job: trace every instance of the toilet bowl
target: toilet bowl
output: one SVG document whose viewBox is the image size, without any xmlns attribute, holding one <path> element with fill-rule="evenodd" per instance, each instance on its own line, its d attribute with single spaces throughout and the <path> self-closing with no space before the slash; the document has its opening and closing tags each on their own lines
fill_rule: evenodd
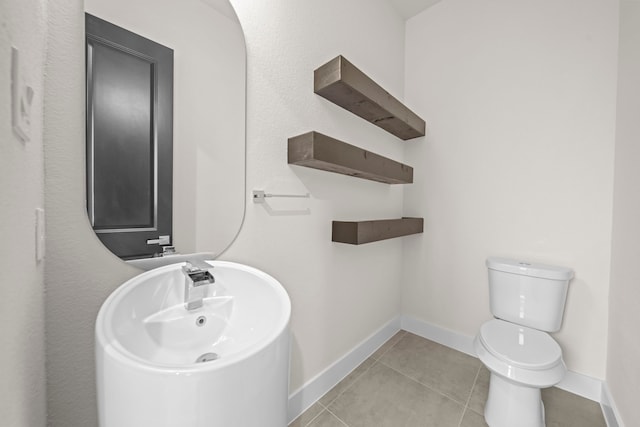
<svg viewBox="0 0 640 427">
<path fill-rule="evenodd" d="M 541 388 L 551 387 L 561 381 L 566 372 L 561 349 L 557 342 L 547 333 L 494 318 L 483 324 L 474 342 L 474 348 L 479 358 L 491 373 L 489 394 L 485 406 L 485 420 L 490 427 L 545 427 L 544 407 L 541 398 Z"/>
<path fill-rule="evenodd" d="M 491 311 L 495 318 L 482 324 L 474 342 L 474 348 L 479 358 L 490 372 L 490 385 L 484 413 L 487 424 L 491 427 L 545 427 L 544 406 L 541 399 L 541 389 L 560 383 L 567 370 L 560 346 L 548 333 L 558 331 L 561 326 L 569 281 L 573 276 L 572 270 L 566 268 L 525 262 L 501 258 L 488 258 L 486 264 L 489 270 L 489 286 Z"/>
</svg>

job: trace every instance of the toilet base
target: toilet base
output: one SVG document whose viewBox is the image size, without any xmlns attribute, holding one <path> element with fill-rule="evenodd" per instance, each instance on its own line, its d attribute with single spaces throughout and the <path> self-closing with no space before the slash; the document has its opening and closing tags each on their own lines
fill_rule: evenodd
<svg viewBox="0 0 640 427">
<path fill-rule="evenodd" d="M 492 372 L 491 374 L 489 392 L 485 407 L 484 413 L 487 424 L 491 427 L 545 427 L 545 419 L 544 406 L 541 399 L 541 392 L 540 388 L 534 388 L 521 385 L 517 385 Z"/>
</svg>

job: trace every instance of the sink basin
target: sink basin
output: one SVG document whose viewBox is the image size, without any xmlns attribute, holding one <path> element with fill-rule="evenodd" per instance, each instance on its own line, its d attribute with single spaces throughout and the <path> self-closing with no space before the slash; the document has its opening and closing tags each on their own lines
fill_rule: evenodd
<svg viewBox="0 0 640 427">
<path fill-rule="evenodd" d="M 134 336 L 130 336 L 129 348 L 149 360 L 161 364 L 187 364 L 197 362 L 193 355 L 201 355 L 214 350 L 228 357 L 233 353 L 229 344 L 234 341 L 225 332 L 231 331 L 230 320 L 233 310 L 234 298 L 228 296 L 205 298 L 203 308 L 189 312 L 185 310 L 183 305 L 179 304 L 160 311 L 149 316 L 142 322 L 144 327 L 137 331 L 136 335 L 150 338 L 150 342 L 144 339 L 136 341 Z"/>
<path fill-rule="evenodd" d="M 153 426 L 240 426 L 281 427 L 286 424 L 286 409 L 288 394 L 289 334 L 290 301 L 286 292 L 279 282 L 264 272 L 242 264 L 220 261 L 208 261 L 216 283 L 208 285 L 202 307 L 187 311 L 184 305 L 184 276 L 181 263 L 150 270 L 124 283 L 109 296 L 101 308 L 96 321 L 96 360 L 100 427 Z"/>
</svg>

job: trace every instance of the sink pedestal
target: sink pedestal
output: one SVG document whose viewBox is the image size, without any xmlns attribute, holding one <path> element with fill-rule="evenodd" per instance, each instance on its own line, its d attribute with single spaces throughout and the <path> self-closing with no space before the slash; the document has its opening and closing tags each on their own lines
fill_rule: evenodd
<svg viewBox="0 0 640 427">
<path fill-rule="evenodd" d="M 272 277 L 258 270 L 240 264 L 209 260 L 216 282 L 211 285 L 202 307 L 195 310 L 184 310 L 182 264 L 168 266 L 146 272 L 130 280 L 117 289 L 103 304 L 96 323 L 96 366 L 99 427 L 232 427 L 282 427 L 287 425 L 290 301 L 283 287 Z"/>
</svg>

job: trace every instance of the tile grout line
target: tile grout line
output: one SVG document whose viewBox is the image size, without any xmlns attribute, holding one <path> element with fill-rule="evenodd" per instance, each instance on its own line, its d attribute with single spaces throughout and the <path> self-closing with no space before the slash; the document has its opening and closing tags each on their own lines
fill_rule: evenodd
<svg viewBox="0 0 640 427">
<path fill-rule="evenodd" d="M 410 380 L 432 391 L 454 402 L 455 403 L 465 407 L 465 404 L 461 402 L 453 397 L 436 389 L 432 386 L 409 376 L 402 372 L 388 365 L 383 362 L 378 362 L 386 367 L 401 375 Z"/>
<path fill-rule="evenodd" d="M 349 427 L 349 425 L 334 413 L 327 408 L 326 410 L 337 419 L 346 427 Z"/>
<path fill-rule="evenodd" d="M 329 410 L 328 407 L 339 398 L 347 391 L 351 388 L 352 388 L 355 383 L 362 378 L 362 376 L 368 372 L 374 365 L 378 363 L 378 361 L 374 359 L 373 358 L 373 363 L 367 368 L 359 375 L 351 381 L 352 382 L 348 385 L 342 390 L 330 401 L 325 405 L 320 402 L 320 398 L 318 401 L 325 409 Z M 338 383 L 334 388 L 337 387 Z"/>
<path fill-rule="evenodd" d="M 391 353 L 389 358 L 385 354 L 389 354 L 394 347 L 395 349 L 405 337 L 407 333 L 405 330 L 405 333 L 391 345 L 382 352 L 379 353 L 379 357 L 375 358 L 371 355 L 364 363 L 371 363 L 362 372 L 350 381 L 333 399 L 329 400 L 325 403 L 318 401 L 320 412 L 304 425 L 308 427 L 312 425 L 320 424 L 319 419 L 324 411 L 329 412 L 322 420 L 326 421 L 333 425 L 337 419 L 339 426 L 346 427 L 351 427 L 346 422 L 329 409 L 332 405 L 337 408 L 338 412 L 342 411 L 341 407 L 334 404 L 340 399 L 344 399 L 343 395 L 348 391 L 353 389 L 356 384 L 360 381 L 364 381 L 363 377 L 375 366 L 379 363 L 385 368 L 387 368 L 414 383 L 416 383 L 440 396 L 444 397 L 447 401 L 455 403 L 458 408 L 462 406 L 463 410 L 458 423 L 452 426 L 461 427 L 465 424 L 465 420 L 474 422 L 477 421 L 484 425 L 485 423 L 480 422 L 480 418 L 476 419 L 478 414 L 483 420 L 482 410 L 478 411 L 473 409 L 480 404 L 479 399 L 474 399 L 474 407 L 470 408 L 471 400 L 476 396 L 480 399 L 484 393 L 484 377 L 481 385 L 480 375 L 484 375 L 484 364 L 479 364 L 470 389 L 466 399 L 463 395 L 463 390 L 459 390 L 455 389 L 455 394 L 460 394 L 461 399 L 456 398 L 449 396 L 447 392 L 443 392 L 436 388 L 438 383 L 437 380 L 432 384 L 424 382 L 418 379 L 420 370 L 414 371 L 418 374 L 416 378 L 407 373 L 401 371 L 404 365 L 400 363 L 397 368 L 391 366 L 383 361 L 383 359 L 388 361 L 393 364 L 403 359 L 394 358 L 395 352 Z M 369 399 L 368 395 L 357 392 L 360 399 Z M 342 415 L 349 417 L 353 412 L 346 412 Z M 467 413 L 472 414 L 473 418 L 467 418 Z M 463 377 L 468 380 L 470 372 Z M 411 374 L 415 369 L 408 369 Z M 558 398 L 558 403 L 563 400 Z M 451 406 L 451 403 L 446 404 Z M 335 420 L 330 419 L 335 418 Z"/>
<path fill-rule="evenodd" d="M 395 343 L 385 350 L 379 357 L 375 358 L 373 359 L 377 361 L 380 359 L 386 354 L 400 342 L 404 337 L 407 333 L 408 332 L 401 329 L 396 335 L 402 332 L 402 335 L 397 339 Z M 394 338 L 392 337 L 386 342 L 381 346 L 381 347 L 385 345 L 385 344 L 389 341 Z"/>
<path fill-rule="evenodd" d="M 466 413 L 469 408 L 469 403 L 473 394 L 473 392 L 477 383 L 480 373 L 482 369 L 482 366 L 479 366 L 472 386 L 465 404 L 464 407 L 460 420 L 457 427 L 461 427 Z"/>
<path fill-rule="evenodd" d="M 463 405 L 465 410 L 470 398 L 472 392 L 480 372 L 482 366 L 479 366 L 478 371 L 475 376 L 473 385 L 472 385 L 470 394 L 465 404 L 452 396 L 438 390 L 431 385 L 420 381 L 406 374 L 387 364 L 380 360 L 377 360 L 382 364 L 407 378 L 449 399 L 458 404 Z M 405 335 L 413 333 L 401 329 L 404 333 L 402 337 L 392 346 L 383 353 L 380 358 L 394 347 L 403 339 Z M 443 346 L 442 344 L 436 343 L 437 344 Z"/>
<path fill-rule="evenodd" d="M 379 359 L 385 354 L 393 348 L 402 338 L 401 336 L 397 341 L 381 354 L 380 357 L 376 358 L 371 355 L 369 358 L 374 362 L 359 375 L 347 386 L 337 395 L 325 406 L 320 402 L 320 398 L 318 401 L 324 408 L 328 410 L 329 405 L 334 402 L 348 390 L 353 387 L 356 382 L 361 379 L 363 375 L 367 373 L 375 364 L 379 363 Z"/>
<path fill-rule="evenodd" d="M 370 370 L 373 366 L 379 362 L 379 359 L 398 343 L 407 332 L 400 330 L 405 333 L 392 345 L 381 354 L 380 357 L 376 358 L 371 355 L 370 357 L 373 362 L 369 367 L 364 370 L 361 374 L 354 378 L 352 382 L 330 401 L 325 406 L 321 401 L 322 397 L 315 402 L 322 408 L 319 413 L 306 423 L 303 427 L 307 427 L 317 419 L 322 413 L 325 410 L 330 413 L 337 418 L 345 425 L 347 424 L 328 409 L 329 405 L 334 402 L 356 383 L 364 374 Z M 332 389 L 338 386 L 338 382 Z M 387 342 L 393 338 L 392 336 Z M 329 391 L 325 394 L 329 393 L 330 389 Z M 387 343 L 385 342 L 383 345 Z"/>
<path fill-rule="evenodd" d="M 326 410 L 329 410 L 323 405 L 319 401 L 315 402 L 322 408 L 315 416 L 306 423 L 301 427 L 306 427 L 310 425 L 313 422 Z M 303 414 L 299 415 L 302 416 Z"/>
</svg>

